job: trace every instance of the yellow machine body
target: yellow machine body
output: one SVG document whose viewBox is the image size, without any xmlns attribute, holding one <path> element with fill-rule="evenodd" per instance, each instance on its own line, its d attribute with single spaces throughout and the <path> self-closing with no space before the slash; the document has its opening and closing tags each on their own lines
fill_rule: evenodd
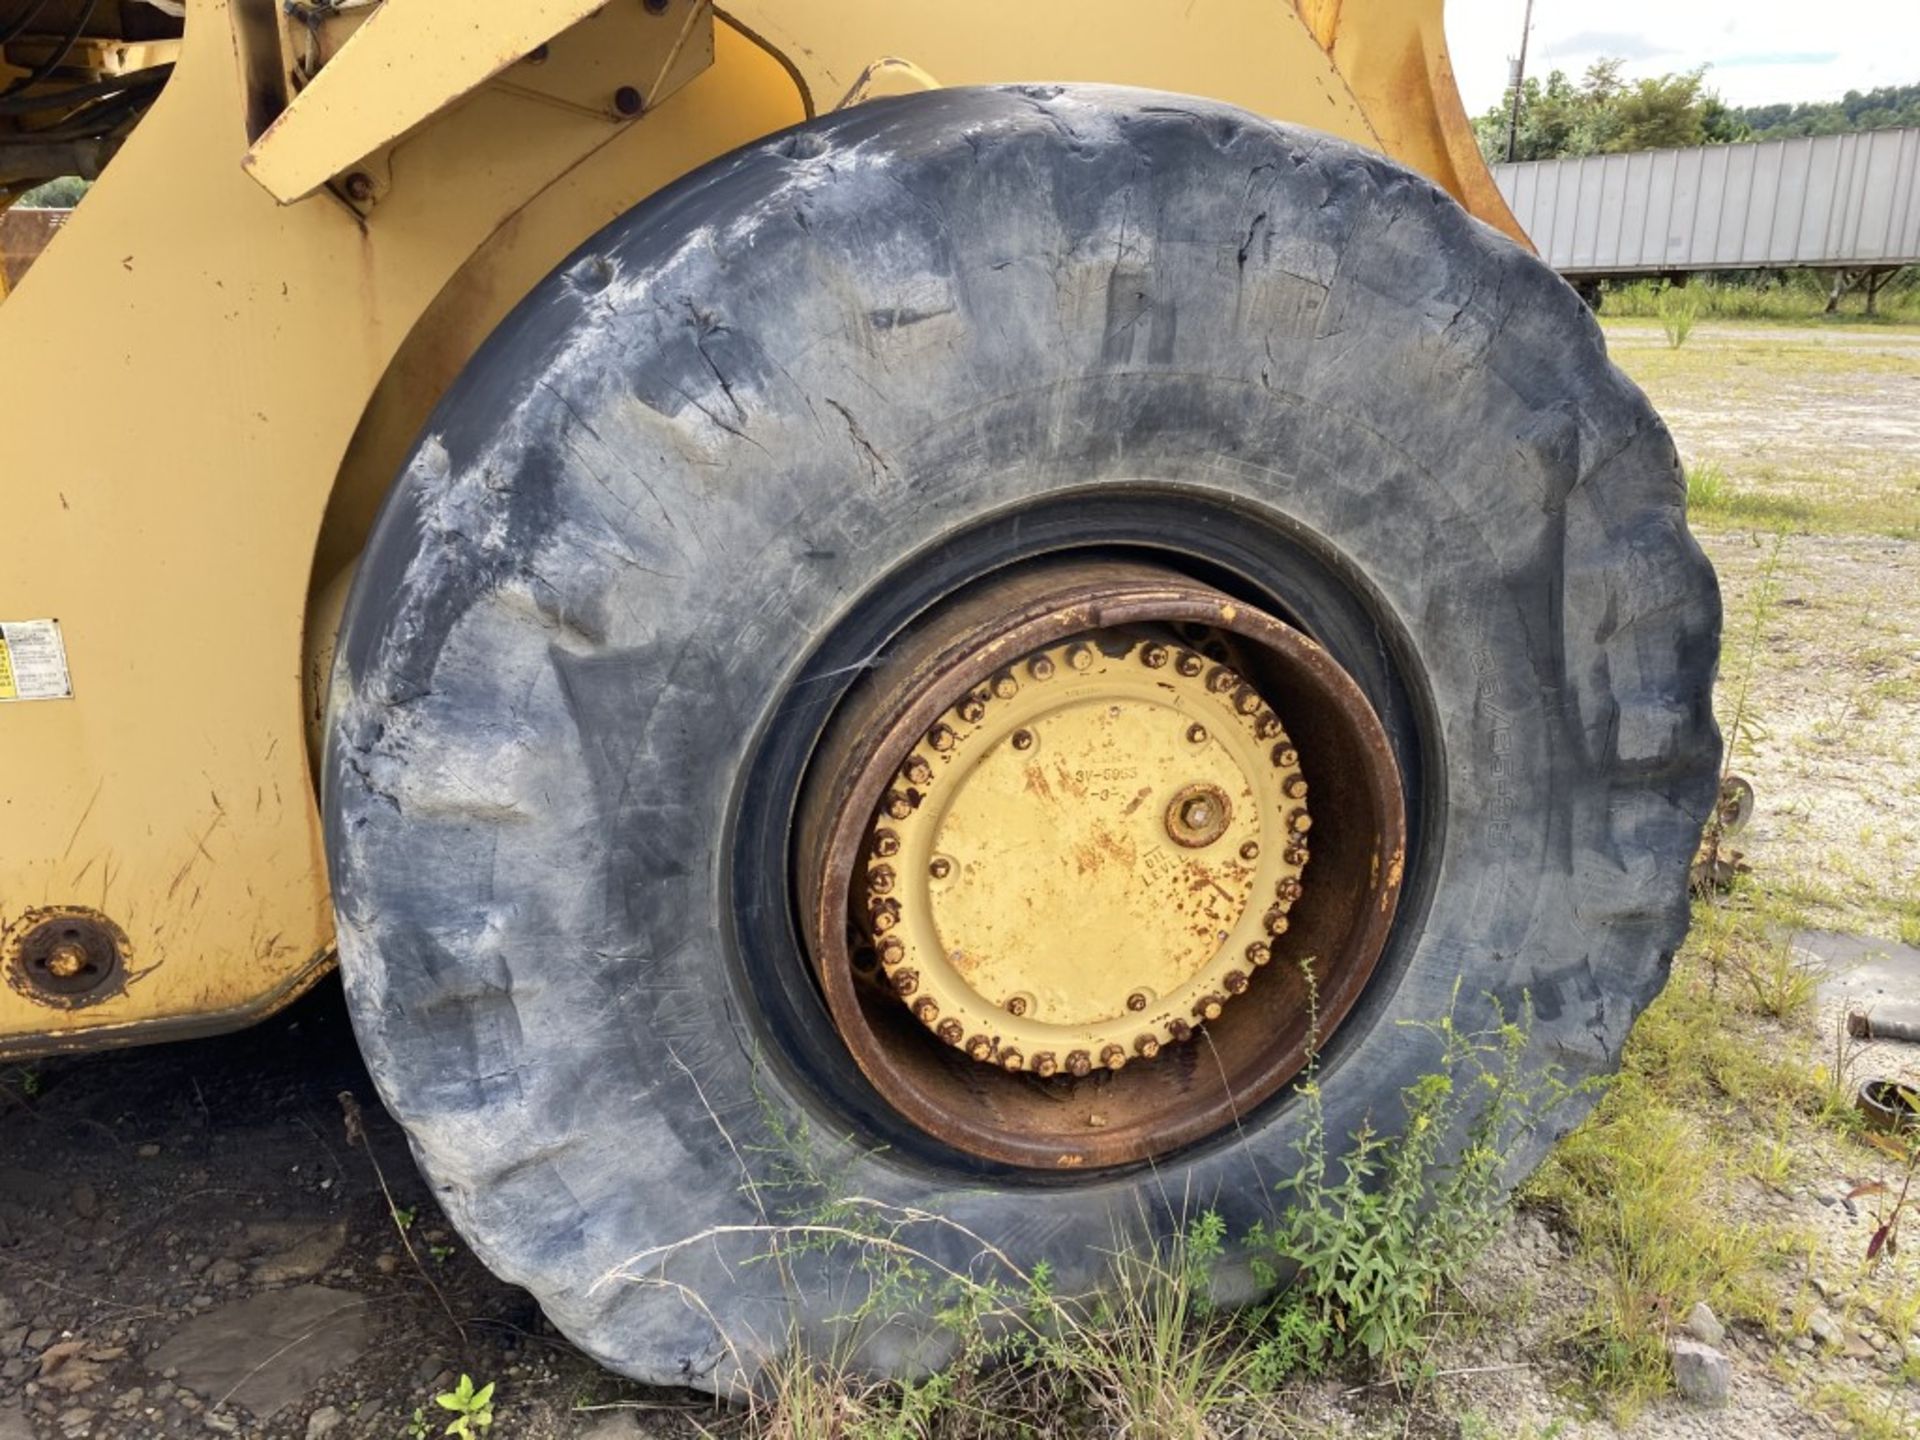
<svg viewBox="0 0 1920 1440">
<path fill-rule="evenodd" d="M 381 500 L 430 410 L 482 340 L 537 280 L 604 223 L 713 157 L 819 112 L 927 86 L 1026 81 L 1108 82 L 1208 95 L 1372 147 L 1431 176 L 1484 220 L 1518 234 L 1477 152 L 1444 52 L 1440 0 L 1203 0 L 1188 6 L 1145 0 L 981 0 L 966 6 L 851 0 L 401 0 L 325 7 L 257 0 L 188 0 L 184 24 L 132 1 L 97 7 L 96 25 L 137 13 L 137 23 L 96 35 L 63 29 L 85 7 L 55 2 L 35 30 L 0 49 L 0 91 L 53 93 L 131 73 L 153 77 L 150 101 L 87 155 L 112 154 L 88 195 L 0 305 L 0 405 L 7 419 L 0 497 L 0 1025 L 0 1058 L 235 1028 L 284 1005 L 331 965 L 332 926 L 313 761 L 333 636 L 356 558 Z M 0 108 L 0 209 L 28 188 L 18 156 L 52 147 L 76 122 Z"/>
</svg>

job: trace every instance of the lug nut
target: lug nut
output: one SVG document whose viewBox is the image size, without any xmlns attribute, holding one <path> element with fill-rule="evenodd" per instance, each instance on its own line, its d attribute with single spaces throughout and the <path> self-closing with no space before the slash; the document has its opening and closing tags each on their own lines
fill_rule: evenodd
<svg viewBox="0 0 1920 1440">
<path fill-rule="evenodd" d="M 1183 1020 L 1176 1018 L 1167 1023 L 1168 1032 L 1174 1041 L 1183 1043 L 1192 1037 L 1192 1027 Z"/>
<path fill-rule="evenodd" d="M 905 948 L 899 937 L 889 937 L 880 944 L 878 952 L 882 964 L 891 967 L 900 963 L 905 957 Z"/>
<path fill-rule="evenodd" d="M 1257 737 L 1264 740 L 1270 740 L 1280 734 L 1281 726 L 1277 716 L 1269 711 L 1260 714 L 1255 723 L 1255 732 Z"/>
<path fill-rule="evenodd" d="M 1255 966 L 1264 966 L 1271 961 L 1271 949 L 1267 943 L 1259 941 L 1254 941 L 1247 946 L 1244 953 L 1247 960 Z"/>
<path fill-rule="evenodd" d="M 1207 688 L 1213 693 L 1222 694 L 1234 687 L 1238 678 L 1227 668 L 1221 666 L 1216 668 L 1207 676 Z"/>
<path fill-rule="evenodd" d="M 895 876 L 891 867 L 883 864 L 875 867 L 869 872 L 868 879 L 869 888 L 874 894 L 887 895 L 893 888 Z"/>
<path fill-rule="evenodd" d="M 914 1003 L 913 1012 L 916 1018 L 923 1024 L 931 1027 L 938 1018 L 939 1013 L 937 1004 L 931 997 L 923 997 Z"/>
<path fill-rule="evenodd" d="M 1042 1077 L 1050 1077 L 1056 1073 L 1059 1067 L 1056 1057 L 1050 1052 L 1040 1052 L 1034 1057 L 1033 1066 L 1034 1073 Z"/>
<path fill-rule="evenodd" d="M 901 969 L 890 975 L 890 982 L 896 993 L 904 997 L 912 994 L 918 987 L 919 979 L 917 972 L 911 969 Z"/>
<path fill-rule="evenodd" d="M 1066 1067 L 1069 1073 L 1077 1078 L 1083 1078 L 1089 1074 L 1091 1069 L 1091 1059 L 1087 1051 L 1081 1050 L 1075 1050 L 1068 1055 L 1066 1061 Z"/>
<path fill-rule="evenodd" d="M 883 934 L 898 924 L 900 913 L 900 907 L 898 901 L 891 899 L 881 899 L 873 902 L 870 908 L 870 928 L 877 934 Z"/>
<path fill-rule="evenodd" d="M 1005 1001 L 1004 1008 L 1011 1015 L 1017 1017 L 1024 1016 L 1027 1012 L 1029 1005 L 1027 998 L 1022 995 L 1014 995 Z"/>
<path fill-rule="evenodd" d="M 932 771 L 930 765 L 923 757 L 913 756 L 907 762 L 904 768 L 904 773 L 909 782 L 916 785 L 925 785 L 932 780 Z"/>
<path fill-rule="evenodd" d="M 1291 798 L 1298 799 L 1305 797 L 1308 792 L 1308 784 L 1304 778 L 1297 775 L 1288 778 L 1284 783 L 1283 788 L 1286 795 Z"/>
<path fill-rule="evenodd" d="M 977 1035 L 970 1038 L 967 1042 L 966 1048 L 969 1055 L 974 1060 L 984 1062 L 991 1058 L 993 1048 L 992 1044 L 986 1037 Z"/>
<path fill-rule="evenodd" d="M 929 733 L 928 742 L 932 748 L 938 752 L 944 753 L 951 750 L 956 742 L 956 736 L 952 729 L 944 724 L 935 726 Z"/>
<path fill-rule="evenodd" d="M 1024 1068 L 1024 1059 L 1018 1050 L 1007 1050 L 1002 1053 L 1001 1062 L 1004 1068 L 1011 1072 L 1018 1072 Z"/>
<path fill-rule="evenodd" d="M 900 846 L 898 836 L 890 830 L 884 828 L 876 831 L 873 848 L 875 854 L 883 858 L 890 858 L 898 853 Z"/>
<path fill-rule="evenodd" d="M 1044 681 L 1051 678 L 1054 673 L 1055 667 L 1053 662 L 1048 656 L 1042 655 L 1036 657 L 1029 662 L 1028 669 L 1033 679 L 1040 681 Z"/>
<path fill-rule="evenodd" d="M 1242 686 L 1234 695 L 1234 706 L 1241 715 L 1252 716 L 1259 707 L 1261 702 L 1257 694 L 1250 688 Z"/>
<path fill-rule="evenodd" d="M 1257 859 L 1260 853 L 1258 842 L 1248 841 L 1241 846 L 1238 853 L 1241 859 L 1249 862 Z"/>
<path fill-rule="evenodd" d="M 1289 901 L 1294 901 L 1299 899 L 1303 893 L 1303 887 L 1297 878 L 1289 876 L 1279 881 L 1276 887 L 1277 893 L 1283 898 Z"/>
<path fill-rule="evenodd" d="M 957 1020 L 950 1018 L 939 1023 L 936 1033 L 940 1039 L 951 1046 L 959 1046 L 963 1036 L 963 1028 Z"/>
<path fill-rule="evenodd" d="M 1284 853 L 1284 859 L 1290 864 L 1303 867 L 1307 863 L 1310 852 L 1303 846 L 1295 845 L 1289 847 Z"/>
<path fill-rule="evenodd" d="M 1296 809 L 1288 814 L 1288 823 L 1291 830 L 1297 834 L 1304 834 L 1311 828 L 1311 817 L 1303 810 Z"/>
<path fill-rule="evenodd" d="M 1208 738 L 1208 732 L 1203 725 L 1197 723 L 1190 726 L 1186 733 L 1186 737 L 1190 743 L 1197 744 L 1205 743 Z"/>
<path fill-rule="evenodd" d="M 1223 1012 L 1224 1004 L 1223 998 L 1213 994 L 1209 994 L 1202 997 L 1195 1003 L 1193 1011 L 1196 1018 L 1209 1021 L 1218 1019 Z"/>
<path fill-rule="evenodd" d="M 968 699 L 960 704 L 958 708 L 958 713 L 962 720 L 968 723 L 977 723 L 983 718 L 985 711 L 984 701 L 976 696 Z"/>
<path fill-rule="evenodd" d="M 85 950 L 72 942 L 64 942 L 53 948 L 44 963 L 44 968 L 51 977 L 62 980 L 71 979 L 79 975 L 86 969 L 88 962 Z"/>
<path fill-rule="evenodd" d="M 1074 670 L 1083 672 L 1091 668 L 1094 661 L 1094 654 L 1090 647 L 1084 644 L 1074 644 L 1067 652 L 1068 663 Z"/>
<path fill-rule="evenodd" d="M 1127 1058 L 1124 1050 L 1118 1044 L 1110 1044 L 1101 1051 L 1101 1062 L 1105 1067 L 1116 1071 L 1123 1068 Z"/>
<path fill-rule="evenodd" d="M 946 879 L 952 871 L 952 862 L 943 856 L 932 860 L 929 865 L 929 875 L 935 879 Z"/>
<path fill-rule="evenodd" d="M 1284 741 L 1275 745 L 1271 752 L 1272 763 L 1277 767 L 1283 768 L 1292 766 L 1297 763 L 1298 757 L 1297 751 Z"/>
<path fill-rule="evenodd" d="M 887 795 L 884 808 L 887 814 L 895 820 L 903 820 L 910 817 L 914 807 L 908 796 L 898 791 L 892 791 Z"/>
<path fill-rule="evenodd" d="M 1001 699 L 1011 699 L 1017 692 L 1019 687 L 1016 679 L 1010 674 L 1003 674 L 994 678 L 992 682 L 992 690 L 994 695 Z"/>
<path fill-rule="evenodd" d="M 1142 1011 L 1146 1008 L 1149 998 L 1145 991 L 1135 991 L 1126 996 L 1126 1007 L 1129 1011 L 1136 1012 Z"/>
<path fill-rule="evenodd" d="M 1177 672 L 1185 677 L 1191 678 L 1199 675 L 1204 667 L 1204 663 L 1200 656 L 1187 652 L 1181 654 L 1176 663 Z"/>
<path fill-rule="evenodd" d="M 1278 936 L 1286 933 L 1290 927 L 1290 922 L 1285 912 L 1277 906 L 1268 911 L 1264 917 L 1263 923 L 1269 935 Z"/>
<path fill-rule="evenodd" d="M 1243 972 L 1236 970 L 1227 973 L 1223 978 L 1224 988 L 1232 995 L 1240 995 L 1245 993 L 1249 985 L 1249 979 Z"/>
<path fill-rule="evenodd" d="M 1140 651 L 1141 662 L 1148 668 L 1155 669 L 1163 667 L 1170 656 L 1165 646 L 1157 643 L 1147 643 Z"/>
<path fill-rule="evenodd" d="M 1135 1039 L 1134 1047 L 1137 1055 L 1144 1059 L 1152 1059 L 1158 1054 L 1160 1046 L 1158 1040 L 1151 1034 L 1142 1034 Z"/>
<path fill-rule="evenodd" d="M 1031 749 L 1035 742 L 1035 737 L 1032 731 L 1024 728 L 1015 731 L 1011 738 L 1012 744 L 1015 749 L 1023 751 Z"/>
</svg>

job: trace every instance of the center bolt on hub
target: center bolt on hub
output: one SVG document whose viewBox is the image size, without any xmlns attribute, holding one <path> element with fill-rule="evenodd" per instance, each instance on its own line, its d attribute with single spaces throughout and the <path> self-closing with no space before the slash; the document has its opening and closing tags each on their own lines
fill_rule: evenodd
<svg viewBox="0 0 1920 1440">
<path fill-rule="evenodd" d="M 1384 733 L 1357 686 L 1317 645 L 1268 614 L 1155 566 L 1103 561 L 1050 563 L 981 585 L 922 620 L 848 696 L 829 728 L 802 797 L 795 860 L 815 972 L 841 1038 L 885 1100 L 938 1139 L 986 1158 L 1048 1168 L 1119 1163 L 1167 1151 L 1221 1127 L 1287 1082 L 1356 1000 L 1384 945 L 1405 864 L 1405 830 L 1398 771 Z M 1308 794 L 1332 804 L 1341 824 L 1319 831 Z"/>
</svg>

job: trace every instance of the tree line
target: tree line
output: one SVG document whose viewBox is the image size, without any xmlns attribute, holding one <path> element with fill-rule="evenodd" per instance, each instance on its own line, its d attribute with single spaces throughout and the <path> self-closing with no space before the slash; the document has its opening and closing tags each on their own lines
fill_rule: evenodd
<svg viewBox="0 0 1920 1440">
<path fill-rule="evenodd" d="M 1622 77 L 1623 60 L 1608 58 L 1595 62 L 1578 82 L 1556 69 L 1543 80 L 1530 76 L 1521 87 L 1519 123 L 1514 138 L 1514 159 L 1528 160 L 1828 134 L 1904 126 L 1920 126 L 1920 84 L 1851 91 L 1838 101 L 1731 107 L 1705 85 L 1705 67 L 1632 81 Z M 1514 97 L 1510 89 L 1501 103 L 1473 120 L 1482 151 L 1492 163 L 1508 159 L 1508 131 Z"/>
</svg>

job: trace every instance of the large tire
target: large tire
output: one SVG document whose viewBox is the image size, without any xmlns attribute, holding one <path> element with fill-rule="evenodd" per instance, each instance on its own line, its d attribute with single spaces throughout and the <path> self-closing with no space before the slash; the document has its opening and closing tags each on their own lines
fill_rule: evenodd
<svg viewBox="0 0 1920 1440">
<path fill-rule="evenodd" d="M 636 1255 L 718 1226 L 807 1217 L 838 1191 L 943 1215 L 1025 1263 L 1047 1258 L 1063 1290 L 1099 1286 L 1115 1237 L 1174 1224 L 1167 1198 L 1217 1208 L 1237 1234 L 1269 1211 L 1303 1119 L 1286 1095 L 1154 1168 L 1040 1177 L 969 1160 L 902 1126 L 849 1064 L 807 979 L 780 866 L 760 864 L 823 712 L 905 615 L 988 565 L 1098 541 L 1256 583 L 1351 670 L 1394 737 L 1415 838 L 1390 949 L 1322 1064 L 1330 1135 L 1391 1118 L 1433 1049 L 1405 1020 L 1531 996 L 1535 1054 L 1576 1080 L 1609 1070 L 1687 927 L 1687 867 L 1713 799 L 1720 746 L 1709 703 L 1720 619 L 1714 576 L 1687 532 L 1674 446 L 1571 288 L 1421 178 L 1370 153 L 1209 102 L 1114 88 L 952 90 L 858 106 L 723 159 L 607 227 L 512 314 L 441 405 L 378 524 L 354 589 L 333 687 L 325 808 L 343 971 L 367 1063 L 453 1222 L 497 1273 L 530 1289 L 569 1337 L 613 1368 L 645 1380 L 725 1389 L 847 1308 L 838 1257 L 797 1255 L 792 1274 L 739 1263 L 767 1243 L 751 1233 L 673 1253 L 664 1285 L 606 1279 Z M 905 1341 L 867 1356 L 879 1370 L 924 1362 Z M 961 1261 L 975 1248 L 935 1226 L 920 1241 Z"/>
</svg>

